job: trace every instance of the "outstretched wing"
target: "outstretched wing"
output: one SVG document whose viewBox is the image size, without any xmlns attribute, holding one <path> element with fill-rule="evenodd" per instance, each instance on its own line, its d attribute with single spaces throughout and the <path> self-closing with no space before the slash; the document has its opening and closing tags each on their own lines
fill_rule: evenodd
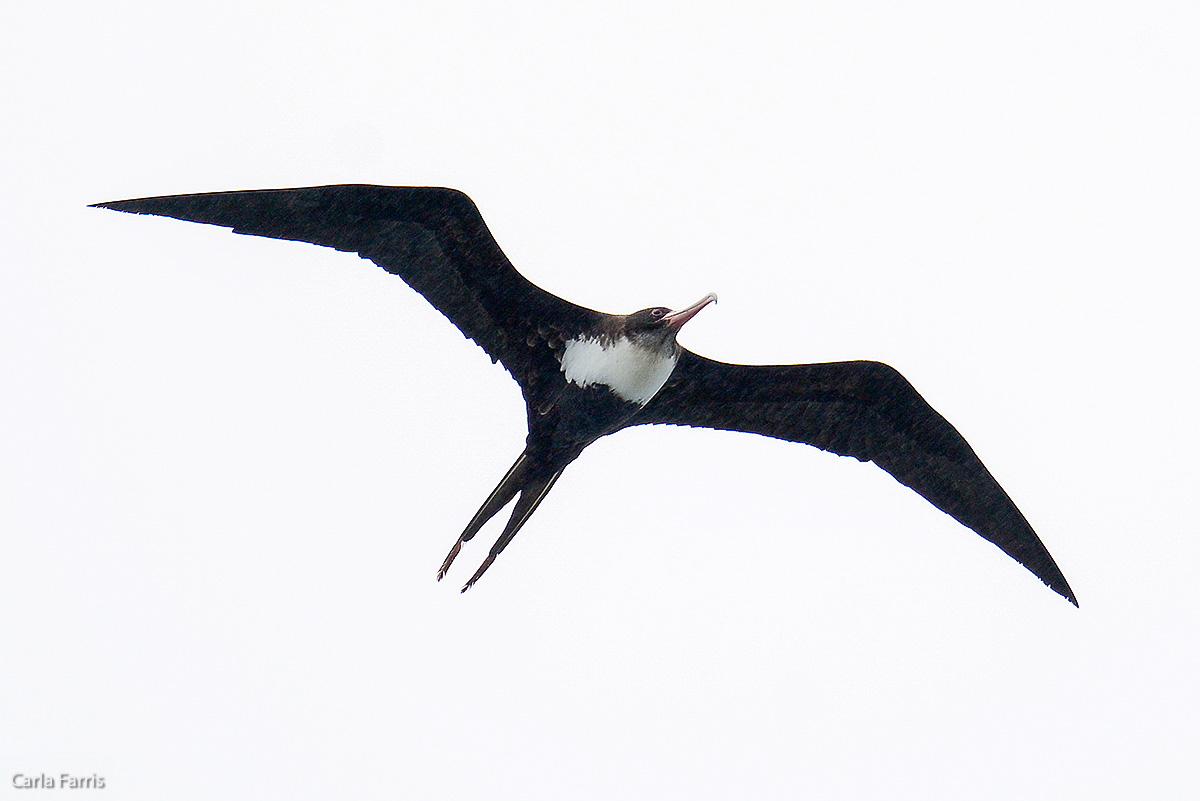
<svg viewBox="0 0 1200 801">
<path fill-rule="evenodd" d="M 1004 551 L 1077 606 L 1076 598 L 1055 562 L 1022 514 L 954 427 L 936 412 L 896 370 L 882 363 L 865 361 L 783 366 L 746 366 L 717 362 L 684 350 L 674 374 L 658 395 L 631 420 L 630 424 L 674 424 L 754 433 L 810 445 L 864 461 L 872 461 L 945 512 Z"/>
<path fill-rule="evenodd" d="M 568 302 L 534 285 L 515 270 L 489 232 L 476 207 L 467 195 L 449 188 L 337 185 L 291 189 L 240 191 L 154 197 L 93 204 L 98 207 L 229 227 L 236 233 L 307 242 L 359 254 L 402 278 L 496 361 L 500 361 L 524 389 L 534 375 L 554 362 L 553 350 L 562 341 L 598 320 L 603 315 Z"/>
</svg>

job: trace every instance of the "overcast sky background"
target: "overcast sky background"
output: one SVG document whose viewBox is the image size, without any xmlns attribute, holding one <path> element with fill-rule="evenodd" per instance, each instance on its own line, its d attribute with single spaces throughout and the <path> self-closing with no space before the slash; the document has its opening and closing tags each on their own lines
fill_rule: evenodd
<svg viewBox="0 0 1200 801">
<path fill-rule="evenodd" d="M 1200 240 L 1200 11 L 1188 3 L 623 4 L 271 3 L 42 3 L 8 4 L 0 49 L 0 376 L 0 798 L 41 797 L 12 788 L 13 774 L 104 776 L 106 799 L 725 799 L 1068 799 L 1189 797 L 1199 788 L 1196 293 Z M 147 195 L 347 182 L 453 186 L 471 194 L 507 255 L 534 282 L 580 304 L 615 313 L 721 295 L 681 336 L 686 347 L 725 361 L 784 363 L 870 358 L 892 363 L 964 434 L 1036 528 L 1079 596 L 1078 611 L 1007 557 L 871 465 L 760 437 L 660 427 L 623 432 L 588 449 L 477 587 L 457 593 L 500 530 L 485 528 L 440 585 L 433 576 L 457 534 L 524 445 L 524 411 L 516 384 L 400 280 L 349 254 L 86 207 L 87 203 Z"/>
</svg>

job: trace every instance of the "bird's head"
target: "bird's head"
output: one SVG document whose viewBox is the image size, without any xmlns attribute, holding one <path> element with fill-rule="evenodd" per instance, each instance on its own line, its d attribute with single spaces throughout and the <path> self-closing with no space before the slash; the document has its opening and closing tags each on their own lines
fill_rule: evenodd
<svg viewBox="0 0 1200 801">
<path fill-rule="evenodd" d="M 656 344 L 660 346 L 673 345 L 676 337 L 682 326 L 709 304 L 717 301 L 717 294 L 709 293 L 697 302 L 687 307 L 677 310 L 661 307 L 647 308 L 626 316 L 624 323 L 624 334 L 633 340 L 652 346 Z"/>
</svg>

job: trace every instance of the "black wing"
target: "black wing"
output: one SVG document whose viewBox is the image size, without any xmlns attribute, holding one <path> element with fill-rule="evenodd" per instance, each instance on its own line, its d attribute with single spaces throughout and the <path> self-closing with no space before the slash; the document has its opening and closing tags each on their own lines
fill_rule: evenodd
<svg viewBox="0 0 1200 801">
<path fill-rule="evenodd" d="M 896 370 L 882 363 L 866 361 L 784 366 L 747 366 L 716 362 L 684 350 L 674 374 L 660 393 L 630 421 L 630 425 L 664 423 L 755 433 L 809 445 L 864 461 L 872 461 L 946 513 L 1002 549 L 1075 605 L 1079 606 L 1064 576 L 1025 518 L 954 427 L 936 412 Z"/>
<path fill-rule="evenodd" d="M 562 340 L 595 323 L 604 315 L 575 305 L 537 287 L 518 273 L 497 245 L 472 200 L 458 190 L 430 187 L 393 187 L 366 185 L 336 185 L 290 189 L 241 191 L 154 197 L 93 204 L 98 207 L 229 227 L 236 233 L 301 241 L 357 253 L 403 279 L 512 374 L 525 390 L 540 370 L 559 370 L 552 351 Z"/>
</svg>

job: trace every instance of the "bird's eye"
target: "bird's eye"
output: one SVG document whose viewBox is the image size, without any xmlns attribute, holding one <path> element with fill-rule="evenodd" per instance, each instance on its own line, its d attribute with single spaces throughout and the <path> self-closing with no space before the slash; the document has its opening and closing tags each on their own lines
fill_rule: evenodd
<svg viewBox="0 0 1200 801">
<path fill-rule="evenodd" d="M 666 310 L 661 308 L 653 309 L 651 313 L 653 317 L 658 318 L 662 317 Z"/>
</svg>

